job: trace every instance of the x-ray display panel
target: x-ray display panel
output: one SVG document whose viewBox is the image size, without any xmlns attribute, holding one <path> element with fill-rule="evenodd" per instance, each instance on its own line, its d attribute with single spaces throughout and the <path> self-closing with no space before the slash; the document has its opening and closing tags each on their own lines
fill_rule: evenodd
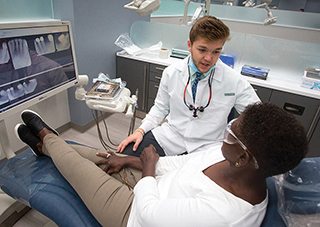
<svg viewBox="0 0 320 227">
<path fill-rule="evenodd" d="M 44 26 L 37 27 L 7 28 L 2 29 L 0 24 L 0 113 L 54 89 L 70 82 L 76 80 L 76 69 L 71 40 L 71 36 L 68 25 Z"/>
</svg>

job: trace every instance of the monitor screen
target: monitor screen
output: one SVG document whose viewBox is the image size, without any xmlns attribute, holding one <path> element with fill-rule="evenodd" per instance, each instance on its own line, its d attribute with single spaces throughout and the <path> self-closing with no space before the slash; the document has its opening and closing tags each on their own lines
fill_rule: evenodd
<svg viewBox="0 0 320 227">
<path fill-rule="evenodd" d="M 53 22 L 21 23 L 0 24 L 0 119 L 3 119 L 3 115 L 10 110 L 21 109 L 17 107 L 24 104 L 32 105 L 73 85 L 77 78 L 77 73 L 70 22 L 52 21 Z"/>
</svg>

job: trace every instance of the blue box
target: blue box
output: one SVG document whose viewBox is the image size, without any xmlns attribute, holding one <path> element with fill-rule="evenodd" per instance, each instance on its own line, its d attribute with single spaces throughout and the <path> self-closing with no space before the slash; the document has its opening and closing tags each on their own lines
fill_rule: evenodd
<svg viewBox="0 0 320 227">
<path fill-rule="evenodd" d="M 246 65 L 245 65 L 242 67 L 241 74 L 244 75 L 261 79 L 266 80 L 269 72 L 271 70 L 267 69 Z"/>
<path fill-rule="evenodd" d="M 226 54 L 221 54 L 220 56 L 220 60 L 224 63 L 231 67 L 232 68 L 234 68 L 235 61 L 235 57 L 234 55 Z"/>
</svg>

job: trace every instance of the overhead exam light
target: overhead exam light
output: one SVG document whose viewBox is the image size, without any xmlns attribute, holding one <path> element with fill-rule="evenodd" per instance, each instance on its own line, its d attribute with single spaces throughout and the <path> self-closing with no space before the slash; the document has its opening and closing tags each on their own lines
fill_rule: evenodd
<svg viewBox="0 0 320 227">
<path fill-rule="evenodd" d="M 136 11 L 137 14 L 141 16 L 145 16 L 150 14 L 155 11 L 159 9 L 161 2 L 160 0 L 134 0 L 128 4 L 125 5 L 124 8 Z"/>
<path fill-rule="evenodd" d="M 270 12 L 269 4 L 273 1 L 271 0 L 260 0 L 260 1 L 265 3 L 255 6 L 254 7 L 255 3 L 254 4 L 252 0 L 247 0 L 243 2 L 243 3 L 245 7 L 250 7 L 257 8 L 265 6 L 266 11 L 267 9 L 267 14 L 268 18 L 264 20 L 264 25 L 269 25 L 277 22 L 277 17 L 274 17 L 271 11 Z"/>
</svg>

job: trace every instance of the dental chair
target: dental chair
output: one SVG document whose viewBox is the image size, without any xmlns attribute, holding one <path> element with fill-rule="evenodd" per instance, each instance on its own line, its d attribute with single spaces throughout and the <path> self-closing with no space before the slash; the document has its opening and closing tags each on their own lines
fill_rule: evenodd
<svg viewBox="0 0 320 227">
<path fill-rule="evenodd" d="M 58 171 L 49 157 L 45 156 L 38 157 L 33 154 L 30 148 L 27 150 L 6 161 L 0 165 L 0 186 L 3 191 L 11 197 L 32 208 L 43 214 L 54 222 L 60 227 L 66 226 L 87 227 L 102 227 L 93 216 L 75 191 L 71 186 Z M 67 141 L 70 144 L 79 144 L 73 142 Z"/>
<path fill-rule="evenodd" d="M 27 150 L 8 160 L 0 165 L 0 186 L 3 191 L 13 198 L 43 214 L 53 221 L 60 227 L 66 226 L 89 227 L 101 226 L 87 208 L 78 195 L 71 186 L 58 171 L 49 157 L 45 156 L 38 157 L 34 155 L 30 149 Z M 267 184 L 269 196 L 269 201 L 265 218 L 261 226 L 264 227 L 283 227 L 287 226 L 288 220 L 281 216 L 286 216 L 290 217 L 290 213 L 305 216 L 312 215 L 316 215 L 320 213 L 320 191 L 319 187 L 320 179 L 320 158 L 305 158 L 296 168 L 282 176 L 282 181 L 272 177 L 267 179 Z M 75 144 L 79 144 L 69 141 L 66 143 Z M 281 205 L 279 210 L 279 201 Z M 310 193 L 311 188 L 313 192 Z"/>
</svg>

